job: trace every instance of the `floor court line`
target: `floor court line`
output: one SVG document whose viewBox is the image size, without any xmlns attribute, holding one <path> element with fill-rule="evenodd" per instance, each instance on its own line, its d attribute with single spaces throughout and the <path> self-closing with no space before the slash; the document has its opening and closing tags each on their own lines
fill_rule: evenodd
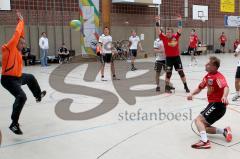
<svg viewBox="0 0 240 159">
<path fill-rule="evenodd" d="M 109 127 L 117 124 L 119 124 L 115 122 L 113 123 L 112 123 L 104 125 L 97 126 L 84 129 L 75 130 L 63 133 L 61 133 L 54 135 L 49 136 L 41 137 L 35 139 L 23 140 L 23 141 L 11 144 L 2 145 L 0 148 L 1 149 L 15 146 L 24 144 L 33 142 L 47 140 L 51 138 L 54 138 L 68 135 L 75 134 L 86 131 L 90 131 L 95 129 Z"/>
<path fill-rule="evenodd" d="M 134 138 L 134 137 L 143 133 L 151 129 L 164 124 L 169 122 L 171 121 L 167 121 L 159 123 L 158 123 L 143 129 L 131 135 L 117 143 L 112 146 L 108 149 L 98 156 L 97 157 L 96 159 L 100 159 L 101 158 L 109 152 L 117 147 L 122 144 L 126 142 L 132 138 Z M 177 110 L 181 110 L 190 109 L 188 108 L 190 107 L 184 107 L 186 108 L 179 109 Z M 196 105 L 191 107 L 189 108 L 195 108 L 198 106 L 202 106 L 200 105 Z M 176 110 L 172 110 L 174 111 L 170 111 L 173 112 L 177 112 Z M 198 112 L 197 110 L 196 112 Z M 193 113 L 195 113 L 194 111 Z"/>
</svg>

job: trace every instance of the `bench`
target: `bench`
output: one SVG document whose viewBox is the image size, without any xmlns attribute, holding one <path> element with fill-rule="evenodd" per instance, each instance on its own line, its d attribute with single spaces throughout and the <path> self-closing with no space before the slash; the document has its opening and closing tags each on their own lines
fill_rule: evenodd
<svg viewBox="0 0 240 159">
<path fill-rule="evenodd" d="M 206 53 L 210 51 L 213 51 L 213 45 L 203 45 L 198 47 L 197 47 L 196 51 L 198 55 L 202 53 Z"/>
</svg>

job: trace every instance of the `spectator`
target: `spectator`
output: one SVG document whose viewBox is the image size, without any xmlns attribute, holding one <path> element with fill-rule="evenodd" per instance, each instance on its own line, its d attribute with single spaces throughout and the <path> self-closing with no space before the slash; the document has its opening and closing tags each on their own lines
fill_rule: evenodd
<svg viewBox="0 0 240 159">
<path fill-rule="evenodd" d="M 220 44 L 220 49 L 221 49 L 224 54 L 225 52 L 225 47 L 227 39 L 227 38 L 224 33 L 223 31 L 222 34 L 219 38 Z"/>
<path fill-rule="evenodd" d="M 28 64 L 27 60 L 28 61 L 29 59 L 29 64 L 31 65 L 35 65 L 36 57 L 36 56 L 31 54 L 31 52 L 30 48 L 25 47 L 22 49 L 23 59 L 26 67 Z"/>
<path fill-rule="evenodd" d="M 40 53 L 40 59 L 41 65 L 42 67 L 46 67 L 49 66 L 47 61 L 47 57 L 49 46 L 48 40 L 47 36 L 45 32 L 44 32 L 40 35 L 42 35 L 40 39 L 39 38 Z"/>
<path fill-rule="evenodd" d="M 62 46 L 58 49 L 59 63 L 61 64 L 66 61 L 68 62 L 69 60 L 69 52 L 66 46 L 65 47 L 65 43 L 62 43 Z"/>
</svg>

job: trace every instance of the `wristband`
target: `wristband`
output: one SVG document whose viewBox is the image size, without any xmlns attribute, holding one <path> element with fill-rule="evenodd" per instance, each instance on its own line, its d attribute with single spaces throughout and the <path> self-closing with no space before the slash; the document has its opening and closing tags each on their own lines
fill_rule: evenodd
<svg viewBox="0 0 240 159">
<path fill-rule="evenodd" d="M 159 27 L 160 26 L 159 22 L 156 22 L 156 27 Z"/>
<path fill-rule="evenodd" d="M 182 20 L 178 21 L 178 25 L 177 23 L 178 27 L 182 28 Z"/>
</svg>

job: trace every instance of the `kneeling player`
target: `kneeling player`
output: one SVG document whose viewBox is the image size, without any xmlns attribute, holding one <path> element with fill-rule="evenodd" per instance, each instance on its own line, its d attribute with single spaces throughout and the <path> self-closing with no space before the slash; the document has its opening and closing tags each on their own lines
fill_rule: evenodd
<svg viewBox="0 0 240 159">
<path fill-rule="evenodd" d="M 207 95 L 209 104 L 208 105 L 200 114 L 195 120 L 195 123 L 198 130 L 201 138 L 200 141 L 195 144 L 192 145 L 192 148 L 201 149 L 207 149 L 211 148 L 210 142 L 207 137 L 207 133 L 210 134 L 222 134 L 225 138 L 228 143 L 232 140 L 232 135 L 230 127 L 227 127 L 223 129 L 214 127 L 211 125 L 223 117 L 226 111 L 226 107 L 228 103 L 228 99 L 227 98 L 229 91 L 229 89 L 226 81 L 224 76 L 219 72 L 218 73 L 218 69 L 220 66 L 220 60 L 216 57 L 210 57 L 209 61 L 206 65 L 206 70 L 208 73 L 203 79 L 203 80 L 195 91 L 194 91 L 187 97 L 188 101 L 193 99 L 193 95 L 195 95 L 201 92 L 201 90 L 207 87 L 208 89 Z"/>
</svg>

